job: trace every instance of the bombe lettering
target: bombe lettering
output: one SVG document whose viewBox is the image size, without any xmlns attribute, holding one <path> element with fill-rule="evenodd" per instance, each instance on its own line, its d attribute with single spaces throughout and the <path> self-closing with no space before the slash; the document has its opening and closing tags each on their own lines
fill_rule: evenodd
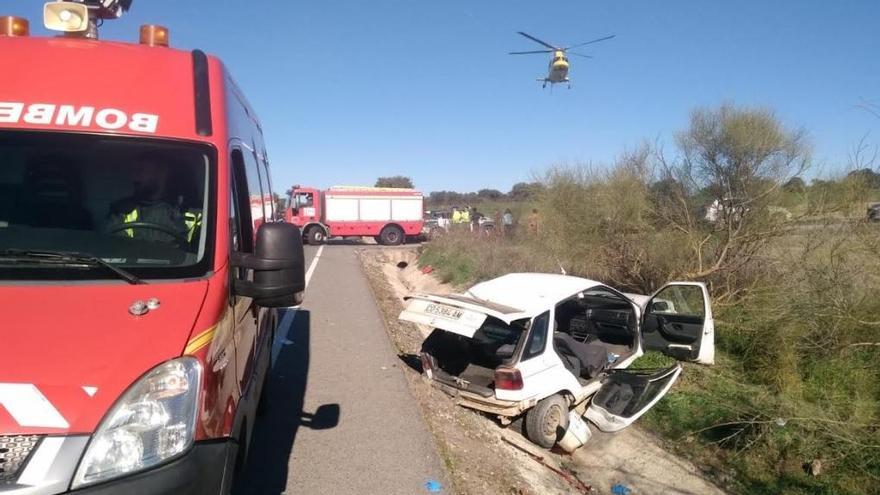
<svg viewBox="0 0 880 495">
<path fill-rule="evenodd" d="M 155 133 L 158 127 L 159 119 L 158 115 L 146 113 L 133 113 L 129 114 L 119 109 L 111 108 L 98 108 L 90 106 L 80 106 L 63 104 L 39 103 L 26 104 L 21 102 L 0 102 L 0 124 L 16 124 L 23 123 L 33 125 L 48 125 L 89 128 L 93 125 L 103 129 L 115 131 L 126 128 L 131 131 L 143 133 Z"/>
</svg>

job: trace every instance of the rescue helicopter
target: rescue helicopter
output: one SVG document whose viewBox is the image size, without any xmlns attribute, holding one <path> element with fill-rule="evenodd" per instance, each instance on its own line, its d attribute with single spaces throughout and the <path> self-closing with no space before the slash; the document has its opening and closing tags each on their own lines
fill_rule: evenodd
<svg viewBox="0 0 880 495">
<path fill-rule="evenodd" d="M 537 80 L 543 83 L 542 88 L 546 88 L 548 82 L 551 84 L 551 89 L 554 84 L 567 83 L 570 90 L 571 82 L 568 76 L 570 65 L 568 54 L 588 58 L 593 58 L 592 56 L 569 51 L 572 49 L 607 40 L 615 37 L 617 35 L 612 35 L 592 40 L 587 42 L 565 47 L 558 47 L 541 40 L 524 32 L 519 31 L 519 34 L 547 48 L 548 49 L 542 50 L 515 52 L 510 52 L 509 55 L 521 55 L 532 54 L 553 53 L 552 57 L 548 67 L 548 75 Z"/>
</svg>

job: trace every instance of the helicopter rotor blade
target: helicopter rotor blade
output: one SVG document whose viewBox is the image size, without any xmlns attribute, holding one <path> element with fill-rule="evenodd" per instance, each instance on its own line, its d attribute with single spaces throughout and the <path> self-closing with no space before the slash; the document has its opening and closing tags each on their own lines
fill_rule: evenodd
<svg viewBox="0 0 880 495">
<path fill-rule="evenodd" d="M 585 58 L 591 58 L 589 59 L 595 58 L 592 56 L 579 53 L 566 51 L 566 54 L 571 55 L 573 55 Z"/>
<path fill-rule="evenodd" d="M 509 52 L 510 55 L 517 55 L 532 54 L 536 54 L 551 53 L 555 50 L 538 50 L 536 51 L 512 52 Z"/>
<path fill-rule="evenodd" d="M 552 50 L 559 50 L 559 48 L 532 36 L 524 32 L 520 31 L 517 33 L 525 37 L 546 47 Z"/>
<path fill-rule="evenodd" d="M 590 44 L 599 42 L 614 38 L 617 35 L 612 35 L 601 38 L 600 38 L 583 43 L 570 46 L 565 48 L 565 50 L 567 50 L 583 46 Z"/>
</svg>

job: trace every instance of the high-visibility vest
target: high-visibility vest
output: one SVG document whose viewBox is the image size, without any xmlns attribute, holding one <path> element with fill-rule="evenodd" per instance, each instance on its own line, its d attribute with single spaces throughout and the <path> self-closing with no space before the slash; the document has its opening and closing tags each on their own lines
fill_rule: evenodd
<svg viewBox="0 0 880 495">
<path fill-rule="evenodd" d="M 124 216 L 123 223 L 133 223 L 138 221 L 138 209 L 136 208 Z M 134 236 L 134 229 L 125 229 L 124 232 L 127 236 L 133 238 Z"/>
<path fill-rule="evenodd" d="M 452 223 L 456 224 L 461 223 L 462 219 L 462 215 L 460 211 L 457 210 L 453 212 L 452 217 Z"/>
<path fill-rule="evenodd" d="M 200 212 L 193 212 L 187 211 L 184 215 L 184 220 L 187 230 L 187 241 L 191 242 L 194 234 L 197 228 L 201 227 L 202 213 Z"/>
<path fill-rule="evenodd" d="M 470 215 L 469 211 L 466 210 L 461 213 L 461 220 L 460 218 L 461 223 L 469 223 L 470 221 Z"/>
</svg>

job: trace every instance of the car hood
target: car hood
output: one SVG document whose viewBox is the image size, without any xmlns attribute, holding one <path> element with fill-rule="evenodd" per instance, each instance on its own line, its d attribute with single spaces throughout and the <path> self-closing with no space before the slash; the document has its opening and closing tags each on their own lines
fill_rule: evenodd
<svg viewBox="0 0 880 495">
<path fill-rule="evenodd" d="M 181 355 L 205 297 L 208 281 L 194 281 L 137 285 L 111 284 L 66 286 L 50 285 L 0 287 L 0 312 L 4 319 L 0 331 L 0 434 L 46 434 L 91 433 L 119 396 L 140 376 L 157 364 Z M 134 301 L 145 301 L 157 298 L 161 306 L 140 316 L 134 316 L 128 311 Z"/>
</svg>

